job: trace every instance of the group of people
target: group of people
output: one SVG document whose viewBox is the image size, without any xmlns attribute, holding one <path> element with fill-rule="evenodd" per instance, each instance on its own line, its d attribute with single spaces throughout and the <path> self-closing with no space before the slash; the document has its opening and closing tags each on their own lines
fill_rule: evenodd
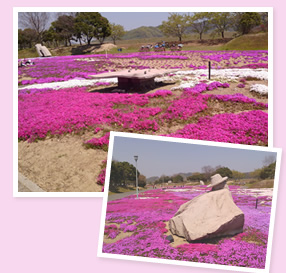
<svg viewBox="0 0 286 273">
<path fill-rule="evenodd" d="M 154 51 L 165 51 L 166 48 L 174 49 L 181 50 L 183 46 L 183 44 L 167 43 L 169 42 L 162 41 L 161 43 L 157 43 L 153 46 L 152 44 L 144 45 L 141 46 L 140 50 L 141 52 L 146 51 L 150 51 L 153 47 L 154 49 Z"/>
<path fill-rule="evenodd" d="M 20 60 L 18 63 L 18 67 L 28 66 L 33 65 L 35 65 L 35 62 L 32 62 L 29 58 L 28 60 L 24 59 L 25 60 Z"/>
</svg>

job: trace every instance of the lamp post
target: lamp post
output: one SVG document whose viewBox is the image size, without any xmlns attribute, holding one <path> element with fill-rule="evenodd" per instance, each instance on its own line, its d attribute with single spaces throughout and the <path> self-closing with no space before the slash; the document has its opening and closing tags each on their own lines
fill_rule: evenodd
<svg viewBox="0 0 286 273">
<path fill-rule="evenodd" d="M 138 155 L 135 155 L 134 157 L 136 164 L 136 190 L 137 200 L 138 198 L 138 182 L 137 171 L 137 167 Z"/>
</svg>

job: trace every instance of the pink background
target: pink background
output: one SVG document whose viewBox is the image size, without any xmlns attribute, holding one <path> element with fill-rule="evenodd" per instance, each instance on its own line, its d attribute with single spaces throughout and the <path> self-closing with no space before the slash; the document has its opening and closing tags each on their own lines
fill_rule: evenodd
<svg viewBox="0 0 286 273">
<path fill-rule="evenodd" d="M 85 272 L 120 272 L 127 270 L 131 272 L 158 272 L 170 273 L 175 271 L 179 273 L 191 271 L 195 273 L 219 272 L 219 270 L 160 264 L 100 258 L 97 257 L 97 250 L 102 202 L 102 198 L 12 198 L 12 191 L 12 97 L 12 7 L 39 6 L 40 1 L 15 1 L 11 0 L 1 2 L 1 80 L 2 84 L 1 93 L 1 152 L 0 223 L 0 272 L 25 273 L 48 273 L 67 272 L 72 273 Z M 286 4 L 279 0 L 267 1 L 261 0 L 252 2 L 243 0 L 238 2 L 226 1 L 178 1 L 164 1 L 164 6 L 196 6 L 200 7 L 213 5 L 225 7 L 239 5 L 243 7 L 251 6 L 264 7 L 272 6 L 274 10 L 274 147 L 285 148 L 285 110 L 284 99 L 286 99 L 284 83 L 285 77 L 285 18 Z M 284 182 L 286 174 L 282 154 L 282 160 L 277 210 L 274 233 L 271 266 L 270 272 L 280 273 L 285 271 L 286 221 L 285 217 L 286 199 L 286 187 Z M 100 3 L 105 6 L 128 6 L 160 6 L 159 1 L 143 0 L 145 1 L 104 1 Z M 44 2 L 51 6 L 81 6 L 99 6 L 98 1 L 59 1 L 52 0 Z"/>
</svg>

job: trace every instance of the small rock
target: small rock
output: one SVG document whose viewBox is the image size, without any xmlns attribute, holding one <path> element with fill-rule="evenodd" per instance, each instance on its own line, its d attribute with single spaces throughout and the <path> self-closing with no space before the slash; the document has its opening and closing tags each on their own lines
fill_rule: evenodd
<svg viewBox="0 0 286 273">
<path fill-rule="evenodd" d="M 166 241 L 167 239 L 170 243 L 174 242 L 174 239 L 172 235 L 168 235 L 166 238 Z"/>
</svg>

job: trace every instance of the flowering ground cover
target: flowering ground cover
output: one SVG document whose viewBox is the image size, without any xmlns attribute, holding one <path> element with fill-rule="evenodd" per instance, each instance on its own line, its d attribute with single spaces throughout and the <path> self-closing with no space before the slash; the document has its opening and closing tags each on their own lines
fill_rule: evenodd
<svg viewBox="0 0 286 273">
<path fill-rule="evenodd" d="M 33 161 L 33 152 L 46 157 L 48 147 L 55 146 L 55 150 L 63 150 L 68 135 L 71 142 L 73 137 L 76 142 L 75 146 L 81 145 L 77 153 L 85 154 L 89 148 L 95 148 L 94 153 L 98 154 L 100 149 L 102 155 L 92 163 L 100 167 L 107 150 L 110 131 L 121 131 L 215 141 L 267 146 L 268 144 L 267 51 L 227 52 L 182 52 L 141 53 L 104 55 L 56 57 L 35 60 L 35 66 L 19 67 L 18 122 L 19 156 L 19 170 L 29 178 L 42 186 L 45 190 L 70 191 L 72 186 L 67 188 L 64 181 L 55 187 L 51 186 L 55 178 L 51 173 L 55 173 L 54 165 L 68 170 L 65 180 L 75 177 L 78 168 L 83 169 L 69 153 L 54 153 L 52 162 L 46 162 L 43 167 L 38 159 Z M 181 68 L 178 72 L 162 77 L 155 78 L 158 87 L 147 92 L 124 93 L 112 92 L 116 87 L 117 79 L 93 80 L 91 75 L 122 69 Z M 89 182 L 102 184 L 104 168 L 98 167 L 97 176 L 101 173 L 97 180 L 93 174 L 84 176 Z M 212 79 L 208 81 L 207 62 L 212 61 Z M 49 173 L 39 178 L 43 169 Z M 81 181 L 77 181 L 79 190 Z"/>
<path fill-rule="evenodd" d="M 154 258 L 195 262 L 236 266 L 254 268 L 264 268 L 265 266 L 272 197 L 271 190 L 264 191 L 263 189 L 257 190 L 261 193 L 258 198 L 258 205 L 257 209 L 255 208 L 257 193 L 250 190 L 242 189 L 237 186 L 229 186 L 235 203 L 245 213 L 245 221 L 243 233 L 233 236 L 191 243 L 188 242 L 184 239 L 174 235 L 174 242 L 170 243 L 166 238 L 171 233 L 168 229 L 168 222 L 174 215 L 182 204 L 188 201 L 198 195 L 208 191 L 206 186 L 189 186 L 182 188 L 174 188 L 150 190 L 140 194 L 140 198 L 137 200 L 135 195 L 113 201 L 107 203 L 106 219 L 102 252 L 105 253 Z"/>
</svg>

